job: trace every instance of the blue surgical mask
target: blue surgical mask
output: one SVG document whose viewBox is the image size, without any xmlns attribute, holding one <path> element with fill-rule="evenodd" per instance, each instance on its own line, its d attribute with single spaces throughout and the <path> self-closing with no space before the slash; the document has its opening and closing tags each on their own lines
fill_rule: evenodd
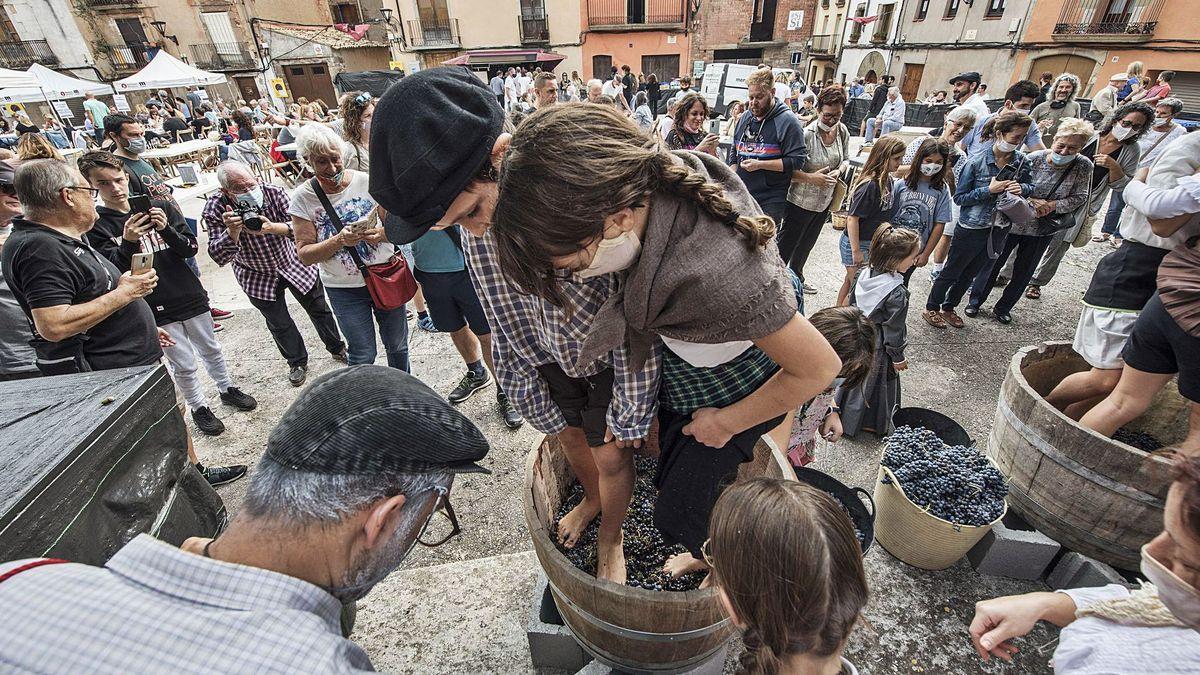
<svg viewBox="0 0 1200 675">
<path fill-rule="evenodd" d="M 262 185 L 256 185 L 251 191 L 238 195 L 236 199 L 240 203 L 247 205 L 254 208 L 260 208 L 263 204 L 264 195 Z"/>
<path fill-rule="evenodd" d="M 1058 166 L 1064 166 L 1074 161 L 1077 155 L 1075 154 L 1065 155 L 1052 151 L 1048 157 L 1050 162 Z"/>
<path fill-rule="evenodd" d="M 147 143 L 144 137 L 134 137 L 136 138 L 129 139 L 125 148 L 130 154 L 139 155 L 146 151 L 147 147 Z"/>
</svg>

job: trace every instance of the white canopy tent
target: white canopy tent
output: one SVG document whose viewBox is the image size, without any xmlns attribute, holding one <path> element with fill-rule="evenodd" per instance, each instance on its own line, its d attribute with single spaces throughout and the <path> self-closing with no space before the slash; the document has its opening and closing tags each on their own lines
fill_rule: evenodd
<svg viewBox="0 0 1200 675">
<path fill-rule="evenodd" d="M 28 87 L 39 88 L 39 81 L 33 76 L 26 72 L 0 68 L 0 89 L 20 87 Z"/>
<path fill-rule="evenodd" d="M 36 79 L 35 86 L 0 87 L 0 102 L 30 102 L 57 99 L 79 98 L 88 93 L 99 95 L 113 94 L 113 88 L 109 85 L 97 82 L 73 77 L 57 72 L 39 64 L 33 64 L 27 72 Z"/>
<path fill-rule="evenodd" d="M 177 87 L 193 85 L 202 86 L 226 83 L 225 75 L 204 71 L 181 61 L 160 49 L 148 65 L 134 75 L 114 82 L 113 86 L 117 93 L 140 90 Z"/>
</svg>

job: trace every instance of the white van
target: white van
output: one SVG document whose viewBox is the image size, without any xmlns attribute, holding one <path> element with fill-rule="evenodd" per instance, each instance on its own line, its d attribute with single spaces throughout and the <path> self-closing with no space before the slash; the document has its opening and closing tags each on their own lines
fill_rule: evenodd
<svg viewBox="0 0 1200 675">
<path fill-rule="evenodd" d="M 748 96 L 746 80 L 749 75 L 756 70 L 757 66 L 723 63 L 713 63 L 706 66 L 700 86 L 700 92 L 706 99 L 710 109 L 714 113 L 724 116 L 729 103 L 736 101 L 746 102 Z M 772 68 L 773 74 L 785 73 L 790 77 L 792 70 L 781 68 Z"/>
</svg>

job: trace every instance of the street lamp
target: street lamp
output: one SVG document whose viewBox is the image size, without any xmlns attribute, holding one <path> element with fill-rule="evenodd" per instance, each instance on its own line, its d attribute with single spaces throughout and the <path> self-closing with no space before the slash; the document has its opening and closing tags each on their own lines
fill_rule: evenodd
<svg viewBox="0 0 1200 675">
<path fill-rule="evenodd" d="M 179 43 L 176 35 L 169 35 L 165 33 L 166 22 L 161 20 L 151 21 L 150 25 L 154 27 L 164 39 L 171 39 L 178 47 Z"/>
</svg>

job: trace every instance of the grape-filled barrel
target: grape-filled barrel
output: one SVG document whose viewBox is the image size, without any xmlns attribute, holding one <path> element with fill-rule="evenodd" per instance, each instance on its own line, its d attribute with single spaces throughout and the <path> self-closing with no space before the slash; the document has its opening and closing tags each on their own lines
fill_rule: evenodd
<svg viewBox="0 0 1200 675">
<path fill-rule="evenodd" d="M 1012 360 L 1000 392 L 995 419 L 988 441 L 988 453 L 1009 480 L 1009 506 L 1037 529 L 1069 548 L 1122 569 L 1138 569 L 1140 547 L 1161 531 L 1163 505 L 1170 482 L 1170 461 L 1084 428 L 1048 404 L 1043 398 L 1067 375 L 1088 369 L 1088 364 L 1065 342 L 1052 342 L 1019 350 Z M 1146 413 L 1126 426 L 1130 431 L 1148 433 L 1167 446 L 1180 442 L 1186 432 L 1188 407 L 1172 383 L 1160 394 Z"/>
<path fill-rule="evenodd" d="M 676 592 L 633 588 L 598 579 L 578 569 L 554 546 L 551 529 L 555 515 L 576 479 L 557 440 L 550 436 L 539 440 L 527 458 L 524 498 L 524 513 L 537 557 L 548 579 L 554 600 L 563 620 L 581 646 L 602 663 L 626 672 L 666 673 L 686 671 L 715 655 L 734 632 L 711 589 Z M 792 480 L 796 479 L 783 456 L 765 436 L 756 444 L 754 460 L 741 465 L 737 481 L 763 476 Z M 658 449 L 653 436 L 640 453 L 657 457 Z"/>
</svg>

